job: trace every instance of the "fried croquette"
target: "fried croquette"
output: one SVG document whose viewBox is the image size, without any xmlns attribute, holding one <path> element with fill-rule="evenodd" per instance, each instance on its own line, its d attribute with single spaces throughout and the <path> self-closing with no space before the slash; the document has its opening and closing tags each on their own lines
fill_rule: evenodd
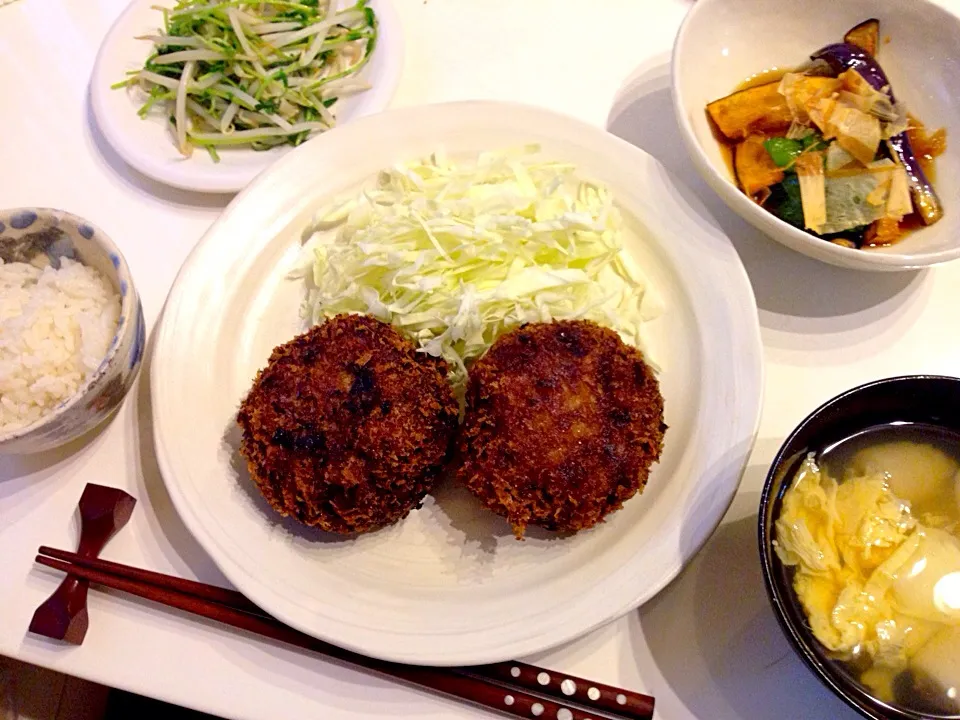
<svg viewBox="0 0 960 720">
<path fill-rule="evenodd" d="M 281 514 L 292 516 L 307 525 L 342 534 L 369 532 L 399 521 L 425 496 L 448 461 L 458 419 L 458 405 L 446 376 L 446 362 L 416 351 L 414 345 L 391 326 L 371 317 L 341 314 L 276 348 L 239 409 L 238 422 L 243 431 L 241 450 L 253 479 L 269 504 Z"/>
<path fill-rule="evenodd" d="M 588 321 L 566 321 L 551 323 L 526 324 L 501 336 L 471 368 L 466 396 L 466 414 L 458 442 L 459 478 L 488 508 L 508 519 L 519 539 L 528 524 L 566 533 L 593 527 L 644 487 L 652 464 L 659 459 L 666 426 L 663 421 L 663 401 L 655 375 L 639 350 L 625 344 L 615 332 Z"/>
</svg>

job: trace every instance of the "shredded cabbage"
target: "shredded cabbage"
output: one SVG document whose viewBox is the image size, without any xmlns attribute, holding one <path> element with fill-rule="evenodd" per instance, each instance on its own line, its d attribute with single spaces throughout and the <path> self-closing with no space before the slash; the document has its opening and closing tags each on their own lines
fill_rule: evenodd
<svg viewBox="0 0 960 720">
<path fill-rule="evenodd" d="M 305 233 L 307 260 L 302 272 L 308 287 L 301 315 L 312 325 L 339 313 L 366 313 L 396 325 L 416 340 L 421 351 L 447 359 L 455 386 L 462 387 L 469 365 L 506 329 L 527 322 L 546 322 L 556 319 L 589 319 L 615 329 L 626 342 L 642 348 L 641 326 L 663 310 L 642 274 L 622 247 L 623 222 L 609 190 L 602 185 L 579 177 L 573 164 L 541 159 L 538 145 L 511 151 L 485 152 L 468 162 L 456 163 L 440 153 L 381 171 L 373 188 L 339 200 L 318 212 Z"/>
</svg>

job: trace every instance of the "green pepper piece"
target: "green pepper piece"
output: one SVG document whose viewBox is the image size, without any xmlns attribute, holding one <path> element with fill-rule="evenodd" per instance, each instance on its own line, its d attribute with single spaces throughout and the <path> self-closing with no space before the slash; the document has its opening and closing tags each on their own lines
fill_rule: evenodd
<svg viewBox="0 0 960 720">
<path fill-rule="evenodd" d="M 777 166 L 782 168 L 791 165 L 804 149 L 803 143 L 798 140 L 793 140 L 782 137 L 775 137 L 764 140 L 764 146 L 773 161 Z"/>
<path fill-rule="evenodd" d="M 812 132 L 801 140 L 804 151 L 810 150 L 817 151 L 825 149 L 829 144 L 818 132 Z"/>
</svg>

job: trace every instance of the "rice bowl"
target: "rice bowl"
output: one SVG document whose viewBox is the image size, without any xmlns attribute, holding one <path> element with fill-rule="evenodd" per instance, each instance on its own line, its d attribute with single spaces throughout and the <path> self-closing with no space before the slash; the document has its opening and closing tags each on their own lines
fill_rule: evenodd
<svg viewBox="0 0 960 720">
<path fill-rule="evenodd" d="M 109 417 L 121 402 L 139 371 L 145 339 L 143 314 L 126 262 L 111 241 L 97 228 L 78 217 L 57 210 L 39 209 L 0 210 L 0 454 L 45 451 L 83 435 Z"/>
</svg>

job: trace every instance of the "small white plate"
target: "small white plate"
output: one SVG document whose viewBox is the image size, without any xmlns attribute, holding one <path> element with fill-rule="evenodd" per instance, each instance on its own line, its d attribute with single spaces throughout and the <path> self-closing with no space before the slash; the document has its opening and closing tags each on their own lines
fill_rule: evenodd
<svg viewBox="0 0 960 720">
<path fill-rule="evenodd" d="M 244 148 L 227 148 L 220 151 L 220 163 L 215 163 L 206 151 L 196 148 L 190 158 L 183 157 L 176 147 L 169 131 L 166 113 L 158 110 L 142 120 L 137 112 L 144 102 L 144 95 L 135 88 L 110 89 L 112 85 L 125 79 L 127 71 L 140 69 L 152 48 L 152 43 L 136 37 L 158 33 L 164 24 L 157 6 L 174 7 L 176 0 L 133 0 L 108 32 L 100 48 L 91 78 L 90 99 L 96 122 L 108 142 L 125 161 L 140 172 L 162 183 L 187 190 L 215 193 L 238 192 L 263 170 L 294 148 L 286 145 L 263 152 Z M 377 46 L 369 62 L 359 75 L 372 86 L 368 90 L 337 102 L 337 126 L 364 116 L 379 112 L 388 106 L 398 86 L 404 59 L 404 50 L 401 25 L 391 0 L 371 0 L 370 5 L 377 14 L 379 25 Z"/>
<path fill-rule="evenodd" d="M 504 103 L 466 102 L 395 110 L 357 121 L 304 145 L 271 167 L 229 205 L 186 261 L 167 300 L 152 366 L 152 396 L 157 456 L 170 494 L 185 523 L 231 581 L 257 604 L 299 630 L 370 656 L 429 665 L 471 664 L 523 656 L 562 643 L 617 617 L 651 598 L 679 572 L 719 523 L 735 493 L 757 430 L 762 391 L 762 353 L 755 297 L 736 252 L 689 191 L 647 154 L 598 128 L 540 109 Z M 507 523 L 457 487 L 442 487 L 398 525 L 354 539 L 338 539 L 285 522 L 259 497 L 237 452 L 236 409 L 273 348 L 300 332 L 299 307 L 304 285 L 287 277 L 299 253 L 302 231 L 319 205 L 372 179 L 381 168 L 443 148 L 450 154 L 468 154 L 539 142 L 545 156 L 570 161 L 611 188 L 627 222 L 626 246 L 666 303 L 665 313 L 647 326 L 650 351 L 663 368 L 660 379 L 668 428 L 663 455 L 643 493 L 597 528 L 565 538 L 531 528 L 525 541 L 516 541 Z"/>
</svg>

